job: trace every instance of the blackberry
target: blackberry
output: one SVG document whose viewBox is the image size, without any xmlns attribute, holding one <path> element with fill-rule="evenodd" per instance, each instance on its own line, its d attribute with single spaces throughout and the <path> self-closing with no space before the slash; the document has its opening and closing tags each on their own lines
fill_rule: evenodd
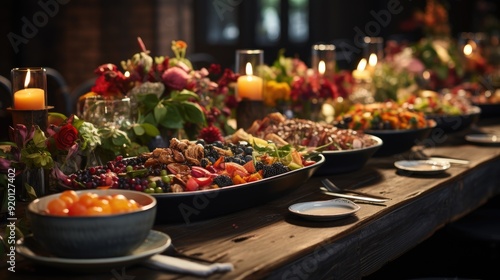
<svg viewBox="0 0 500 280">
<path fill-rule="evenodd" d="M 263 168 L 263 176 L 264 178 L 268 178 L 274 176 L 285 173 L 289 171 L 289 169 L 286 165 L 285 167 L 281 162 L 277 162 L 270 165 L 264 165 Z"/>
<path fill-rule="evenodd" d="M 278 175 L 278 174 L 276 170 L 273 166 L 269 165 L 264 165 L 262 169 L 263 171 L 263 176 L 264 178 L 268 178 L 273 176 Z"/>
<path fill-rule="evenodd" d="M 258 162 L 255 163 L 255 167 L 256 171 L 258 171 L 262 170 L 264 166 L 265 166 L 263 162 L 258 161 Z"/>
<path fill-rule="evenodd" d="M 290 171 L 289 167 L 286 166 L 282 163 L 280 162 L 276 162 L 271 165 L 275 168 L 276 168 L 278 174 L 282 174 L 287 172 Z"/>
<path fill-rule="evenodd" d="M 232 180 L 229 176 L 225 175 L 219 175 L 213 179 L 213 183 L 217 185 L 222 188 L 223 187 L 229 186 L 233 185 L 233 181 Z"/>
</svg>

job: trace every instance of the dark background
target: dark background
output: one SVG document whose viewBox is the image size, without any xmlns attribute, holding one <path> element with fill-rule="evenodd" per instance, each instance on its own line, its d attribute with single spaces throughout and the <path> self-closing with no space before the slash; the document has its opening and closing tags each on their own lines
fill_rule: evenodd
<svg viewBox="0 0 500 280">
<path fill-rule="evenodd" d="M 184 40 L 189 44 L 188 51 L 194 58 L 196 54 L 209 54 L 211 61 L 220 63 L 222 67 L 233 67 L 235 50 L 245 48 L 260 48 L 265 50 L 265 62 L 269 64 L 276 58 L 279 49 L 284 48 L 288 56 L 297 55 L 308 64 L 311 45 L 319 42 L 334 43 L 345 42 L 353 46 L 353 41 L 356 35 L 355 28 L 364 29 L 368 23 L 374 21 L 371 13 L 386 9 L 388 1 L 373 1 L 351 0 L 347 1 L 313 0 L 309 1 L 309 40 L 300 44 L 291 44 L 285 33 L 280 37 L 279 42 L 273 45 L 261 46 L 255 42 L 255 15 L 258 1 L 242 0 L 218 0 L 214 1 L 196 0 L 153 0 L 137 1 L 127 0 L 121 1 L 101 0 L 58 0 L 18 1 L 6 0 L 0 6 L 0 75 L 10 79 L 10 70 L 15 67 L 29 67 L 40 66 L 54 68 L 61 73 L 67 84 L 68 92 L 74 91 L 80 84 L 94 77 L 93 70 L 98 66 L 105 63 L 113 63 L 119 65 L 120 61 L 127 59 L 140 50 L 136 38 L 141 36 L 153 56 L 171 55 L 170 41 L 180 39 Z M 485 29 L 492 24 L 485 23 L 488 14 L 498 18 L 499 10 L 495 1 L 486 0 L 444 1 L 448 9 L 452 36 L 456 37 L 462 31 L 491 31 Z M 205 40 L 210 13 L 215 13 L 214 2 L 234 4 L 234 9 L 225 13 L 236 13 L 240 30 L 238 41 L 231 44 L 209 43 Z M 380 35 L 386 39 L 417 41 L 422 35 L 421 29 L 417 26 L 403 30 L 400 23 L 409 23 L 416 9 L 423 9 L 426 2 L 420 1 L 398 0 L 403 12 L 392 16 L 388 25 L 380 29 Z M 26 20 L 32 23 L 36 17 L 39 24 L 26 40 L 15 47 L 9 38 L 15 34 L 21 36 L 26 29 Z M 349 61 L 338 61 L 339 68 L 352 69 L 355 60 L 353 56 Z M 49 96 L 48 103 L 56 106 L 59 111 L 63 111 L 60 98 Z M 51 4 L 52 15 L 39 16 L 45 11 L 39 3 Z M 285 13 L 281 19 L 281 30 L 286 30 L 288 20 Z M 281 10 L 286 10 L 289 4 L 288 0 L 280 0 Z"/>
</svg>

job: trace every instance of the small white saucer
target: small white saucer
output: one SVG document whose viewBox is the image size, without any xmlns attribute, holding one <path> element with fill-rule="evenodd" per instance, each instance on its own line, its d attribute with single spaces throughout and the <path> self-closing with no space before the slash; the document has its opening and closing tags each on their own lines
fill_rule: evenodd
<svg viewBox="0 0 500 280">
<path fill-rule="evenodd" d="M 352 214 L 359 210 L 360 206 L 349 200 L 341 198 L 333 199 L 332 200 L 320 201 L 305 202 L 294 204 L 289 207 L 289 211 L 304 218 L 311 220 L 320 221 L 326 221 L 339 219 Z"/>
<path fill-rule="evenodd" d="M 450 163 L 446 161 L 422 160 L 401 160 L 394 163 L 395 167 L 401 170 L 411 172 L 422 174 L 436 174 L 441 173 L 445 171 L 450 168 Z"/>
<path fill-rule="evenodd" d="M 473 143 L 484 144 L 500 144 L 500 135 L 488 134 L 469 134 L 471 135 L 466 135 L 465 138 L 468 141 Z"/>
<path fill-rule="evenodd" d="M 120 257 L 89 259 L 75 259 L 55 257 L 46 252 L 43 248 L 32 235 L 25 236 L 17 241 L 16 246 L 16 250 L 20 255 L 37 263 L 66 270 L 81 271 L 98 271 L 109 270 L 115 268 L 119 268 L 142 261 L 154 255 L 162 252 L 170 246 L 171 242 L 170 237 L 162 232 L 151 230 L 147 238 L 139 247 L 129 254 Z"/>
</svg>

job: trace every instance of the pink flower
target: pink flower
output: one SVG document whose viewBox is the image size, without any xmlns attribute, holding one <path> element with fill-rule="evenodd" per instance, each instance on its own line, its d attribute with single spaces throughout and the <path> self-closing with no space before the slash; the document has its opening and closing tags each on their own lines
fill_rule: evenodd
<svg viewBox="0 0 500 280">
<path fill-rule="evenodd" d="M 171 67 L 164 72 L 161 77 L 164 84 L 169 88 L 173 90 L 181 90 L 187 88 L 190 77 L 188 73 L 180 68 L 178 67 Z"/>
</svg>

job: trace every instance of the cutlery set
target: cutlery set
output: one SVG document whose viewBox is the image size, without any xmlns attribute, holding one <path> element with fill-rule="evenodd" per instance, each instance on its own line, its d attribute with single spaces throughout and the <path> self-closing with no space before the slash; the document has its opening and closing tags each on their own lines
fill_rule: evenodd
<svg viewBox="0 0 500 280">
<path fill-rule="evenodd" d="M 362 201 L 373 203 L 383 203 L 389 200 L 389 198 L 385 198 L 372 195 L 365 194 L 355 191 L 343 190 L 336 186 L 333 182 L 328 179 L 323 179 L 321 180 L 323 187 L 320 187 L 324 194 L 337 197 L 345 198 Z"/>
</svg>

